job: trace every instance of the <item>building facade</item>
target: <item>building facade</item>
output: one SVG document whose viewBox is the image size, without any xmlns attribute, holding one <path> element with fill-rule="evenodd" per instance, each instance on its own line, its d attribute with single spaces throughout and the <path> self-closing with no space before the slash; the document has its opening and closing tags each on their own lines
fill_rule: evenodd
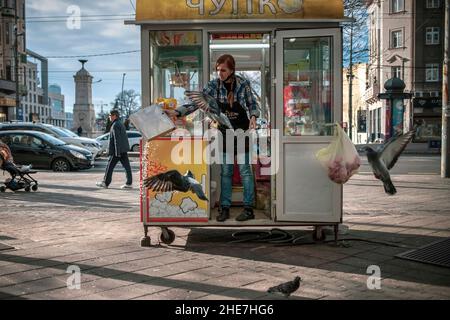
<svg viewBox="0 0 450 320">
<path fill-rule="evenodd" d="M 352 85 L 352 142 L 359 144 L 363 144 L 367 143 L 368 138 L 366 124 L 367 105 L 364 100 L 363 96 L 366 90 L 367 67 L 366 63 L 353 64 L 352 73 L 349 72 L 349 68 L 343 68 L 343 118 L 344 126 L 348 131 L 349 125 L 349 98 L 350 74 L 353 74 Z"/>
<path fill-rule="evenodd" d="M 24 115 L 23 121 L 31 121 L 45 123 L 49 123 L 49 119 L 51 118 L 51 110 L 48 99 L 48 89 L 46 90 L 42 83 L 41 77 L 38 71 L 38 64 L 28 61 L 25 68 L 26 80 L 27 94 L 23 97 L 21 102 L 22 108 Z"/>
<path fill-rule="evenodd" d="M 369 40 L 368 85 L 364 98 L 367 104 L 367 126 L 369 141 L 383 141 L 388 134 L 389 127 L 387 114 L 386 101 L 378 99 L 378 94 L 384 91 L 384 83 L 389 79 L 395 77 L 402 79 L 406 85 L 405 92 L 413 94 L 413 98 L 404 102 L 404 110 L 403 125 L 404 131 L 410 130 L 415 126 L 419 126 L 414 142 L 427 142 L 441 138 L 441 114 L 443 46 L 444 34 L 444 0 L 368 0 L 369 26 Z"/>
<path fill-rule="evenodd" d="M 66 117 L 65 108 L 64 95 L 62 95 L 60 86 L 56 84 L 49 85 L 49 103 L 51 110 L 51 116 L 48 123 L 61 127 L 66 127 Z"/>
<path fill-rule="evenodd" d="M 68 130 L 72 130 L 74 129 L 73 120 L 73 113 L 69 112 L 65 112 L 65 128 L 70 129 Z"/>
<path fill-rule="evenodd" d="M 26 63 L 26 55 L 25 50 L 26 46 L 25 27 L 25 0 L 0 0 L 0 122 L 15 120 L 19 117 L 23 116 L 21 109 L 16 108 L 16 78 L 18 78 L 19 84 L 19 94 L 22 98 L 26 93 L 25 84 L 25 75 L 24 71 Z M 15 53 L 16 35 L 17 33 L 18 55 L 18 76 L 16 77 Z M 16 16 L 17 18 L 17 27 L 16 24 Z"/>
</svg>

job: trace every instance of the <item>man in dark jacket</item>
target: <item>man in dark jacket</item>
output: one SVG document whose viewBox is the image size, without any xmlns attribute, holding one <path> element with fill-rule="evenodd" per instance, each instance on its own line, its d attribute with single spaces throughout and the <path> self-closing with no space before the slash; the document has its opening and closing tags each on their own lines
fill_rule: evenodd
<svg viewBox="0 0 450 320">
<path fill-rule="evenodd" d="M 126 177 L 127 179 L 126 184 L 121 187 L 123 189 L 132 189 L 132 174 L 129 159 L 127 153 L 130 149 L 125 127 L 119 119 L 120 116 L 118 110 L 111 110 L 109 117 L 111 121 L 109 144 L 109 157 L 104 179 L 103 181 L 97 183 L 97 186 L 103 188 L 107 188 L 111 183 L 113 171 L 118 162 L 120 161 L 126 172 Z"/>
</svg>

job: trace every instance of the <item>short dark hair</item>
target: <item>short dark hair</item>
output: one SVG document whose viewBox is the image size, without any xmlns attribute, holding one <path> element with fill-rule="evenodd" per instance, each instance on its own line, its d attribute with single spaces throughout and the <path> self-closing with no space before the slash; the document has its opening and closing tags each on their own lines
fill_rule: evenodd
<svg viewBox="0 0 450 320">
<path fill-rule="evenodd" d="M 118 117 L 120 117 L 120 114 L 118 110 L 111 110 L 110 113 L 110 115 L 114 115 Z"/>
</svg>

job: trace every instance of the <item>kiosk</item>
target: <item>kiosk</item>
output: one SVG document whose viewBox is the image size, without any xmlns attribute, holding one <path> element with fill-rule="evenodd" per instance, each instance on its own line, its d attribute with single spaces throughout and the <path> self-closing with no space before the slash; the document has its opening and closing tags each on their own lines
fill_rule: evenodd
<svg viewBox="0 0 450 320">
<path fill-rule="evenodd" d="M 339 225 L 342 221 L 342 186 L 332 182 L 316 158 L 314 153 L 330 144 L 334 133 L 333 124 L 342 122 L 342 32 L 340 23 L 348 20 L 343 17 L 343 0 L 137 0 L 136 20 L 125 23 L 139 25 L 141 29 L 142 103 L 146 106 L 160 102 L 170 109 L 185 102 L 184 90 L 201 90 L 210 79 L 216 78 L 214 63 L 220 54 L 229 53 L 236 59 L 236 72 L 250 81 L 259 104 L 261 116 L 258 121 L 256 149 L 268 141 L 267 153 L 261 152 L 254 166 L 256 202 L 255 219 L 239 222 L 233 218 L 241 212 L 242 190 L 238 173 L 233 179 L 233 205 L 230 218 L 224 222 L 216 222 L 220 189 L 220 165 L 209 164 L 202 156 L 209 143 L 205 136 L 205 115 L 199 110 L 176 123 L 187 133 L 183 139 L 174 139 L 167 135 L 141 144 L 141 181 L 153 175 L 171 170 L 177 170 L 182 174 L 189 170 L 201 185 L 209 201 L 204 201 L 192 192 L 175 192 L 155 193 L 141 186 L 141 214 L 145 235 L 141 242 L 143 246 L 151 245 L 147 233 L 150 226 L 162 227 L 161 240 L 170 244 L 176 236 L 168 227 L 173 226 L 199 227 L 204 226 L 246 227 L 259 226 L 314 226 L 314 237 L 324 239 L 323 226 L 334 226 L 336 240 Z M 192 165 L 185 165 L 179 158 L 190 158 Z"/>
</svg>

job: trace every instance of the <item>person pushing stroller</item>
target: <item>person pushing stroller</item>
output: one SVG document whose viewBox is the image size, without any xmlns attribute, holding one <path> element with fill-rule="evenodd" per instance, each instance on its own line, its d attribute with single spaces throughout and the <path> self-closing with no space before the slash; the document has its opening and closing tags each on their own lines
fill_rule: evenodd
<svg viewBox="0 0 450 320">
<path fill-rule="evenodd" d="M 38 187 L 38 182 L 29 175 L 37 172 L 31 170 L 31 166 L 26 166 L 18 167 L 14 162 L 12 154 L 10 148 L 4 142 L 0 141 L 0 169 L 5 171 L 9 173 L 11 177 L 4 182 L 4 186 L 0 186 L 0 191 L 5 192 L 7 188 L 16 191 L 24 188 L 27 192 L 31 190 L 37 191 Z"/>
</svg>

